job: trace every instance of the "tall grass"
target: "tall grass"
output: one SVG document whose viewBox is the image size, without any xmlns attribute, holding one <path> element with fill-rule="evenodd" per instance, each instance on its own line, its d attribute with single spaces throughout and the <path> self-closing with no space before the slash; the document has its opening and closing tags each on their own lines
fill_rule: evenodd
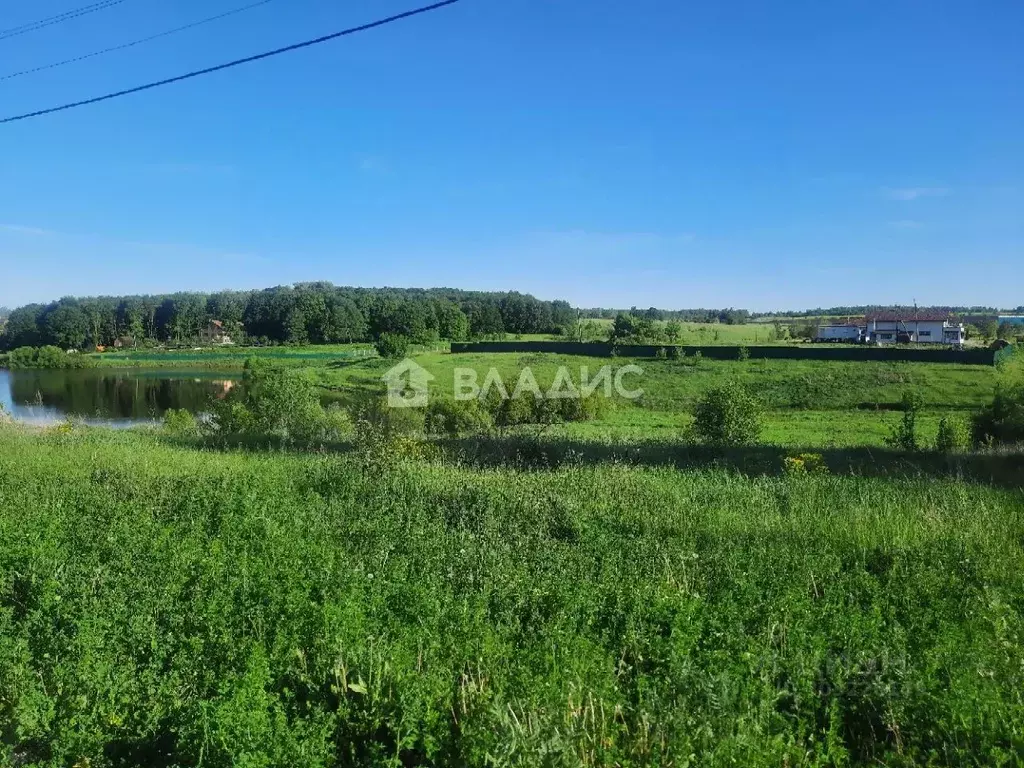
<svg viewBox="0 0 1024 768">
<path fill-rule="evenodd" d="M 533 472 L 400 462 L 374 472 L 353 457 L 195 451 L 160 444 L 154 436 L 64 429 L 37 434 L 0 428 L 0 735 L 6 764 L 267 766 L 460 765 L 1013 765 L 1024 749 L 1024 602 L 1024 505 L 1019 494 L 955 481 L 883 480 L 819 474 L 753 478 L 717 469 L 686 472 L 612 465 Z"/>
</svg>

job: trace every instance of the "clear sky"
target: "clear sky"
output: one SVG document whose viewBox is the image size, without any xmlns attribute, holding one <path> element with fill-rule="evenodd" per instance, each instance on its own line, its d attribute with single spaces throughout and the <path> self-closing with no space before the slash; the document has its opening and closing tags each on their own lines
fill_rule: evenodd
<svg viewBox="0 0 1024 768">
<path fill-rule="evenodd" d="M 1016 0 L 809 0 L 805 2 L 714 0 L 465 0 L 450 8 L 307 50 L 110 102 L 0 127 L 0 306 L 85 294 L 260 287 L 314 279 L 346 285 L 516 289 L 585 306 L 798 308 L 863 303 L 1024 305 L 1024 5 Z M 275 0 L 261 8 L 185 33 L 83 63 L 0 82 L 0 111 L 5 116 L 117 90 L 342 29 L 423 4 L 421 0 Z M 245 4 L 250 0 L 126 0 L 121 5 L 38 32 L 0 41 L 0 75 L 143 37 Z M 86 0 L 36 0 L 2 4 L 0 30 L 83 5 Z"/>
</svg>

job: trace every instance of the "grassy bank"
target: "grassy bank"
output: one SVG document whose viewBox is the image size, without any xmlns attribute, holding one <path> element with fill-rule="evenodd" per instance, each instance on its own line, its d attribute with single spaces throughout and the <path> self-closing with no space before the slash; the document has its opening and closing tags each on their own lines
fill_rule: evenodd
<svg viewBox="0 0 1024 768">
<path fill-rule="evenodd" d="M 1011 764 L 1024 748 L 1024 671 L 1020 648 L 1024 586 L 1024 508 L 1019 494 L 953 480 L 871 479 L 848 476 L 748 477 L 726 470 L 679 471 L 601 464 L 536 473 L 415 463 L 380 471 L 351 458 L 199 451 L 162 444 L 154 435 L 59 429 L 38 433 L 0 428 L 0 725 L 6 764 L 99 765 L 830 765 Z"/>
<path fill-rule="evenodd" d="M 324 366 L 341 361 L 359 360 L 375 354 L 372 345 L 364 344 L 346 345 L 333 345 L 286 347 L 220 347 L 195 349 L 120 351 L 89 354 L 85 357 L 91 366 L 111 368 L 145 368 L 177 370 L 204 368 L 219 370 L 241 369 L 249 356 L 267 359 L 284 366 Z"/>
</svg>

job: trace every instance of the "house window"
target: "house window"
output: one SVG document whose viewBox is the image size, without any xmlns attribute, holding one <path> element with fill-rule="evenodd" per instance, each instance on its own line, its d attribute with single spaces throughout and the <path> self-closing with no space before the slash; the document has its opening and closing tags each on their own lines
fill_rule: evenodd
<svg viewBox="0 0 1024 768">
<path fill-rule="evenodd" d="M 921 337 L 929 337 L 933 334 L 932 333 L 931 331 L 919 331 L 918 336 Z"/>
<path fill-rule="evenodd" d="M 884 340 L 891 340 L 894 336 L 890 333 L 882 333 L 881 335 L 880 333 L 880 338 Z"/>
</svg>

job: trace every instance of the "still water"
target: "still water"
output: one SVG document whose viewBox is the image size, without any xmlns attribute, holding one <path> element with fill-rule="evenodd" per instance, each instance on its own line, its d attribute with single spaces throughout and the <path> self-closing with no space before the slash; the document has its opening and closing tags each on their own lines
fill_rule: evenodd
<svg viewBox="0 0 1024 768">
<path fill-rule="evenodd" d="M 238 381 L 227 374 L 205 372 L 169 373 L 165 371 L 59 370 L 0 370 L 0 404 L 19 421 L 35 424 L 51 424 L 72 417 L 93 425 L 124 427 L 154 422 L 162 418 L 167 409 L 184 409 L 197 414 L 208 410 L 211 399 L 225 396 Z"/>
</svg>

